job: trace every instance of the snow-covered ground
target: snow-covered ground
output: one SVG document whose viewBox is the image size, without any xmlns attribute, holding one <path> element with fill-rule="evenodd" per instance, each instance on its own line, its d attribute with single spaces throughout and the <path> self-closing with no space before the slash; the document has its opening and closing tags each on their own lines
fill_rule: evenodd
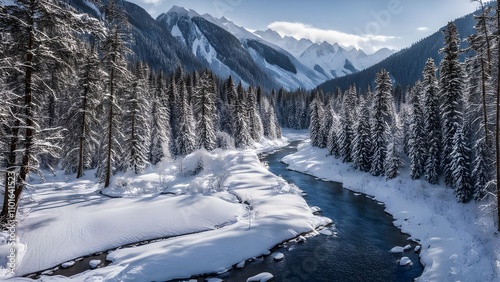
<svg viewBox="0 0 500 282">
<path fill-rule="evenodd" d="M 277 244 L 330 223 L 329 219 L 314 215 L 302 196 L 300 189 L 269 172 L 259 161 L 256 152 L 286 146 L 285 140 L 277 141 L 266 141 L 251 150 L 231 151 L 216 150 L 212 152 L 198 151 L 180 160 L 163 163 L 139 176 L 124 174 L 115 177 L 110 189 L 101 190 L 90 171 L 85 179 L 75 180 L 73 175 L 46 176 L 44 184 L 33 180 L 32 185 L 23 198 L 17 233 L 21 251 L 18 255 L 16 274 L 18 276 L 50 268 L 86 255 L 115 248 L 132 243 L 158 238 L 173 237 L 164 240 L 132 248 L 124 248 L 113 251 L 106 257 L 113 262 L 108 266 L 87 271 L 69 278 L 61 277 L 41 277 L 42 281 L 162 281 L 199 274 L 223 271 L 247 259 L 261 255 Z M 1 256 L 8 255 L 9 249 L 5 243 L 0 248 Z M 10 280 L 23 281 L 31 279 L 18 277 Z"/>
<path fill-rule="evenodd" d="M 385 203 L 386 211 L 394 216 L 395 220 L 394 224 L 404 232 L 410 234 L 413 239 L 419 241 L 422 246 L 420 253 L 421 261 L 425 269 L 419 281 L 500 281 L 500 239 L 494 223 L 496 212 L 488 202 L 461 204 L 457 203 L 453 194 L 453 190 L 440 185 L 430 185 L 424 180 L 411 180 L 408 169 L 395 179 L 389 181 L 382 177 L 374 177 L 367 173 L 354 170 L 350 164 L 345 164 L 329 155 L 326 149 L 313 148 L 308 140 L 301 144 L 297 153 L 285 157 L 283 161 L 288 164 L 290 169 L 306 173 L 325 180 L 341 182 L 345 188 L 373 196 L 375 200 Z"/>
</svg>

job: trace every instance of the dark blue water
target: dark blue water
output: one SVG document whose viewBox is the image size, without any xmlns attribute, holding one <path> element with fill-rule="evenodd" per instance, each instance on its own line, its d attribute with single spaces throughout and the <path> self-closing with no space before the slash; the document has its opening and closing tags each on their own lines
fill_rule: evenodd
<svg viewBox="0 0 500 282">
<path fill-rule="evenodd" d="M 416 244 L 408 241 L 408 235 L 402 233 L 392 224 L 393 218 L 384 211 L 384 207 L 364 195 L 357 196 L 352 192 L 342 188 L 340 183 L 322 181 L 310 176 L 287 170 L 287 165 L 280 162 L 283 157 L 296 151 L 297 142 L 293 142 L 290 146 L 284 148 L 273 154 L 262 156 L 261 160 L 269 165 L 269 169 L 275 174 L 281 176 L 289 182 L 294 183 L 308 194 L 305 198 L 310 206 L 320 206 L 323 215 L 332 219 L 335 224 L 329 229 L 336 232 L 336 236 L 328 236 L 320 235 L 310 238 L 304 243 L 288 243 L 274 250 L 284 253 L 285 257 L 282 261 L 276 262 L 270 257 L 259 258 L 253 262 L 247 262 L 246 268 L 233 270 L 219 277 L 227 281 L 246 281 L 247 278 L 262 272 L 269 272 L 273 274 L 276 281 L 285 281 L 289 282 L 300 281 L 385 281 L 412 281 L 423 273 L 423 268 L 419 261 L 419 256 L 412 251 Z M 405 246 L 409 244 L 413 245 L 411 250 L 402 254 L 392 254 L 388 251 L 395 246 Z M 399 266 L 398 261 L 403 256 L 408 256 L 414 264 L 407 266 Z"/>
</svg>

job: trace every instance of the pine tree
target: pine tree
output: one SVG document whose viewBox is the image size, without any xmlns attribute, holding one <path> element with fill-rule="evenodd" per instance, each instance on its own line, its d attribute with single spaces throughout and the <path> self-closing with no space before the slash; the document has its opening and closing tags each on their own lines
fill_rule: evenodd
<svg viewBox="0 0 500 282">
<path fill-rule="evenodd" d="M 340 154 L 343 162 L 352 162 L 352 153 L 354 134 L 354 128 L 356 105 L 357 95 L 355 86 L 351 86 L 349 90 L 344 97 L 343 107 L 340 121 L 341 123 L 341 130 L 339 138 L 339 146 Z"/>
<path fill-rule="evenodd" d="M 384 174 L 384 166 L 387 156 L 387 148 L 394 123 L 394 110 L 392 94 L 392 86 L 391 79 L 387 70 L 383 70 L 377 74 L 376 87 L 373 100 L 372 134 L 373 148 L 372 165 L 370 171 L 372 175 L 377 176 Z"/>
<path fill-rule="evenodd" d="M 458 201 L 464 203 L 470 201 L 473 195 L 473 188 L 471 184 L 470 169 L 470 161 L 469 159 L 470 149 L 468 145 L 461 126 L 458 126 L 456 130 L 454 138 L 454 145 L 452 151 L 452 155 L 450 167 L 452 173 L 453 181 L 453 186 L 455 190 L 455 194 Z"/>
<path fill-rule="evenodd" d="M 103 143 L 105 151 L 102 155 L 104 157 L 98 170 L 98 174 L 104 183 L 104 187 L 109 187 L 111 175 L 114 174 L 119 167 L 119 162 L 121 154 L 121 147 L 120 142 L 123 137 L 119 124 L 121 120 L 120 113 L 120 105 L 126 86 L 126 82 L 130 80 L 131 75 L 127 68 L 125 57 L 130 51 L 125 44 L 128 37 L 128 23 L 125 15 L 122 9 L 114 0 L 110 0 L 106 6 L 105 15 L 108 32 L 105 39 L 103 49 L 103 58 L 108 75 L 107 84 L 107 90 L 104 101 L 106 116 L 105 124 L 107 129 L 106 137 Z"/>
<path fill-rule="evenodd" d="M 453 182 L 453 178 L 452 163 L 454 162 L 452 153 L 454 145 L 454 141 L 455 135 L 458 129 L 463 123 L 463 95 L 464 75 L 462 67 L 459 61 L 459 49 L 460 41 L 457 28 L 451 21 L 445 31 L 445 47 L 440 51 L 445 54 L 440 66 L 440 96 L 442 101 L 441 105 L 442 131 L 443 137 L 442 142 L 443 146 L 442 159 L 443 174 L 446 185 L 452 186 Z"/>
<path fill-rule="evenodd" d="M 170 135 L 170 119 L 167 92 L 165 88 L 163 75 L 160 73 L 156 79 L 156 85 L 153 93 L 153 97 L 151 103 L 151 122 L 149 158 L 149 162 L 154 165 L 160 162 L 162 159 L 170 157 L 170 146 L 171 142 Z"/>
<path fill-rule="evenodd" d="M 369 172 L 371 167 L 372 148 L 371 123 L 371 95 L 367 95 L 365 99 L 360 103 L 360 115 L 357 123 L 355 132 L 353 149 L 352 153 L 354 165 L 354 167 L 360 170 L 365 172 Z"/>
<path fill-rule="evenodd" d="M 194 129 L 194 124 L 191 107 L 188 102 L 187 91 L 182 75 L 178 82 L 179 93 L 178 96 L 178 108 L 175 110 L 178 111 L 178 131 L 175 135 L 176 137 L 175 142 L 177 155 L 184 156 L 193 152 L 196 147 L 196 143 Z"/>
<path fill-rule="evenodd" d="M 323 139 L 321 135 L 322 131 L 321 130 L 321 123 L 323 119 L 324 113 L 323 104 L 321 100 L 316 96 L 310 106 L 310 124 L 309 128 L 310 132 L 310 138 L 313 146 L 320 147 Z"/>
<path fill-rule="evenodd" d="M 491 162 L 488 156 L 488 152 L 486 144 L 485 139 L 481 139 L 476 141 L 473 149 L 474 155 L 473 153 L 474 159 L 472 166 L 473 170 L 471 175 L 473 183 L 473 195 L 475 200 L 478 201 L 482 200 L 487 194 L 487 185 L 491 178 L 490 173 L 489 163 Z"/>
<path fill-rule="evenodd" d="M 205 71 L 198 80 L 199 86 L 194 92 L 193 101 L 193 112 L 196 122 L 196 143 L 198 148 L 204 148 L 209 151 L 210 151 L 216 148 L 216 131 L 215 127 L 216 119 L 216 93 L 215 82 L 210 72 Z"/>
<path fill-rule="evenodd" d="M 262 122 L 257 105 L 256 97 L 255 93 L 254 88 L 250 86 L 248 90 L 247 97 L 247 113 L 250 129 L 250 134 L 253 140 L 258 141 L 262 138 L 263 134 L 263 127 Z"/>
<path fill-rule="evenodd" d="M 29 173 L 38 170 L 38 156 L 43 155 L 56 156 L 59 150 L 54 144 L 60 139 L 61 131 L 57 128 L 40 128 L 44 120 L 40 111 L 42 103 L 49 95 L 53 94 L 49 84 L 42 80 L 48 76 L 47 70 L 54 66 L 58 66 L 57 73 L 72 72 L 67 68 L 72 66 L 67 63 L 74 54 L 74 49 L 77 33 L 86 29 L 92 24 L 84 22 L 85 18 L 80 16 L 63 1 L 55 0 L 16 0 L 14 5 L 0 7 L 0 27 L 2 31 L 2 39 L 9 37 L 12 44 L 8 44 L 3 54 L 11 57 L 10 65 L 16 68 L 11 70 L 20 74 L 15 80 L 22 76 L 23 84 L 15 88 L 18 96 L 23 98 L 16 100 L 16 107 L 21 111 L 15 111 L 17 122 L 15 144 L 11 143 L 11 148 L 10 152 L 20 159 L 18 179 L 14 195 L 14 203 L 16 208 L 13 217 L 17 211 L 17 205 L 25 185 Z M 8 205 L 9 201 L 5 201 L 0 216 L 2 223 L 6 223 L 8 212 Z"/>
<path fill-rule="evenodd" d="M 425 166 L 427 146 L 425 137 L 424 110 L 422 106 L 420 95 L 421 89 L 420 82 L 418 82 L 411 93 L 410 99 L 412 107 L 412 122 L 410 126 L 409 150 L 410 164 L 410 175 L 412 179 L 418 179 L 424 174 L 425 170 Z"/>
<path fill-rule="evenodd" d="M 240 82 L 237 89 L 237 94 L 232 105 L 232 117 L 233 125 L 232 123 L 233 131 L 233 136 L 235 140 L 236 147 L 241 148 L 246 148 L 250 146 L 253 142 L 250 133 L 249 128 L 247 123 L 248 117 L 247 117 L 245 92 Z"/>
<path fill-rule="evenodd" d="M 124 138 L 122 143 L 123 153 L 121 163 L 123 171 L 132 171 L 136 174 L 140 173 L 147 167 L 149 156 L 150 126 L 149 122 L 151 119 L 150 113 L 149 94 L 148 84 L 146 75 L 149 72 L 145 66 L 139 63 L 136 67 L 134 77 L 129 88 L 126 92 L 126 98 L 124 102 L 124 110 L 123 117 L 124 121 L 123 128 L 123 132 Z"/>
<path fill-rule="evenodd" d="M 394 130 L 391 135 L 388 144 L 387 149 L 387 153 L 384 165 L 384 172 L 387 179 L 392 179 L 396 177 L 400 173 L 400 169 L 404 166 L 404 162 L 402 158 L 403 151 L 403 147 L 401 135 L 401 131 L 400 126 L 395 126 Z"/>
<path fill-rule="evenodd" d="M 102 98 L 100 94 L 103 92 L 103 86 L 100 79 L 105 75 L 102 70 L 96 49 L 93 44 L 90 46 L 82 46 L 82 58 L 81 66 L 78 71 L 77 93 L 76 98 L 72 102 L 67 113 L 63 118 L 65 121 L 65 128 L 72 129 L 67 131 L 63 148 L 64 154 L 62 162 L 62 168 L 68 173 L 77 173 L 76 178 L 83 177 L 83 170 L 92 167 L 93 160 L 93 156 L 97 150 L 99 142 L 99 135 L 100 123 L 97 110 Z"/>
<path fill-rule="evenodd" d="M 338 158 L 340 157 L 340 154 L 338 140 L 340 124 L 339 117 L 338 117 L 335 112 L 333 115 L 332 122 L 329 133 L 328 134 L 328 144 L 327 148 L 328 148 L 330 154 Z"/>
<path fill-rule="evenodd" d="M 439 178 L 441 151 L 441 127 L 439 101 L 439 92 L 436 74 L 436 67 L 433 59 L 428 59 L 423 74 L 422 88 L 424 92 L 424 129 L 426 142 L 427 154 L 425 165 L 425 179 L 432 184 L 437 184 Z"/>
</svg>

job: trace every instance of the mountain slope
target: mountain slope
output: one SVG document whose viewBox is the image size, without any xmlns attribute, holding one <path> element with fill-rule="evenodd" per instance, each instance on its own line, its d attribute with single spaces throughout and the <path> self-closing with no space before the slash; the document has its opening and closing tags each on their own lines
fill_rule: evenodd
<svg viewBox="0 0 500 282">
<path fill-rule="evenodd" d="M 310 69 L 303 65 L 290 54 L 278 47 L 264 41 L 250 32 L 225 18 L 216 19 L 209 15 L 200 15 L 192 10 L 188 11 L 180 7 L 174 6 L 169 12 L 162 14 L 157 18 L 157 22 L 168 32 L 176 38 L 195 54 L 197 58 L 205 62 L 217 74 L 221 76 L 231 75 L 247 84 L 254 84 L 258 83 L 267 88 L 279 88 L 283 87 L 290 90 L 298 88 L 312 89 L 325 80 Z"/>
<path fill-rule="evenodd" d="M 305 39 L 298 40 L 289 36 L 282 37 L 275 31 L 269 29 L 265 31 L 257 31 L 254 33 L 261 38 L 284 49 L 295 56 L 301 63 L 314 70 L 325 79 L 330 79 L 339 77 L 358 72 L 379 62 L 393 54 L 394 51 L 384 48 L 373 54 L 368 55 L 361 50 L 354 48 L 345 48 L 336 43 L 332 44 L 327 42 L 319 43 L 313 43 L 312 41 Z"/>
<path fill-rule="evenodd" d="M 415 83 L 420 78 L 427 59 L 432 57 L 438 65 L 443 56 L 438 52 L 444 45 L 444 36 L 442 32 L 438 31 L 430 36 L 397 53 L 378 63 L 360 72 L 328 81 L 318 86 L 318 88 L 324 91 L 333 93 L 338 87 L 344 90 L 350 86 L 355 84 L 364 89 L 369 85 L 373 86 L 377 73 L 382 69 L 388 70 L 392 77 L 395 85 L 399 84 L 404 88 Z M 473 33 L 475 21 L 473 13 L 454 21 L 458 28 L 461 38 L 464 39 Z M 465 42 L 462 47 L 465 47 Z"/>
</svg>

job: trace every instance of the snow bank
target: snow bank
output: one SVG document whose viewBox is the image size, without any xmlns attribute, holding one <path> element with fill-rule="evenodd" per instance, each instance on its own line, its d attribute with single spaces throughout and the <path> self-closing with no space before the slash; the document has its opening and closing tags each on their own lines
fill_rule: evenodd
<svg viewBox="0 0 500 282">
<path fill-rule="evenodd" d="M 90 179 L 70 181 L 63 175 L 47 177 L 48 183 L 34 185 L 36 191 L 30 195 L 28 203 L 23 204 L 24 209 L 29 211 L 20 221 L 18 234 L 21 242 L 27 245 L 27 252 L 19 263 L 16 275 L 22 275 L 50 268 L 82 256 L 114 248 L 131 243 L 158 238 L 171 238 L 140 246 L 112 251 L 107 258 L 113 262 L 108 266 L 87 271 L 69 278 L 41 276 L 43 281 L 162 281 L 200 274 L 224 271 L 249 258 L 258 256 L 280 243 L 330 223 L 329 219 L 314 215 L 296 186 L 287 184 L 283 179 L 272 174 L 261 164 L 255 150 L 237 151 L 216 150 L 212 152 L 198 151 L 181 160 L 171 163 L 165 163 L 138 176 L 125 174 L 115 177 L 112 187 L 101 192 L 98 186 Z M 26 278 L 15 278 L 14 281 L 30 281 Z"/>
<path fill-rule="evenodd" d="M 411 180 L 408 169 L 395 179 L 389 181 L 382 177 L 373 177 L 368 173 L 364 173 L 353 169 L 350 164 L 345 164 L 329 155 L 326 149 L 313 148 L 308 141 L 299 146 L 299 152 L 285 157 L 283 161 L 288 164 L 290 169 L 306 173 L 322 179 L 327 179 L 343 183 L 344 187 L 353 191 L 373 195 L 376 200 L 385 203 L 387 212 L 393 215 L 395 219 L 394 224 L 420 242 L 422 246 L 420 253 L 421 261 L 425 268 L 420 281 L 500 281 L 500 241 L 493 220 L 496 212 L 486 203 L 480 203 L 472 202 L 466 205 L 457 203 L 453 194 L 453 190 L 442 186 L 428 184 L 425 180 Z"/>
</svg>

